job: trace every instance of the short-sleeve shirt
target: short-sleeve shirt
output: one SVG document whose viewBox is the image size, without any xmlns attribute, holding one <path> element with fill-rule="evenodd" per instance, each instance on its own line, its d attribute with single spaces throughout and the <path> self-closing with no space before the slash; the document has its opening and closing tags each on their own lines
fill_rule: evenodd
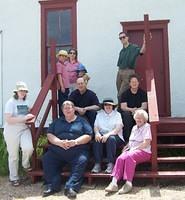
<svg viewBox="0 0 185 200">
<path fill-rule="evenodd" d="M 19 99 L 15 99 L 13 96 L 12 98 L 10 98 L 7 102 L 5 106 L 5 110 L 4 113 L 7 114 L 11 114 L 12 117 L 19 117 L 27 115 L 29 112 L 29 102 L 26 100 Z M 20 123 L 16 123 L 16 125 L 23 126 L 28 127 L 24 124 L 26 123 L 21 122 Z M 8 122 L 4 123 L 7 124 L 7 123 Z"/>
<path fill-rule="evenodd" d="M 119 56 L 118 60 L 117 65 L 119 68 L 120 69 L 126 69 L 124 68 L 134 69 L 135 67 L 136 59 L 140 53 L 141 48 L 138 46 L 134 44 L 129 44 L 127 48 L 123 47 L 119 54 Z"/>
<path fill-rule="evenodd" d="M 77 77 L 77 69 L 80 63 L 78 61 L 73 63 L 69 62 L 67 64 L 67 68 L 69 76 L 69 80 L 70 84 L 72 84 L 76 83 Z"/>
<path fill-rule="evenodd" d="M 141 107 L 142 103 L 147 102 L 147 96 L 146 92 L 139 88 L 136 94 L 133 94 L 130 89 L 127 90 L 122 94 L 121 99 L 121 103 L 127 103 L 127 106 L 131 108 L 137 107 L 137 108 Z"/>
<path fill-rule="evenodd" d="M 74 90 L 76 91 L 73 91 L 69 97 L 69 100 L 73 102 L 75 106 L 81 107 L 81 108 L 94 105 L 99 105 L 99 101 L 95 93 L 92 91 L 88 89 L 82 94 L 80 93 L 78 89 Z"/>
<path fill-rule="evenodd" d="M 68 139 L 69 140 L 74 140 L 81 136 L 86 135 L 90 135 L 91 137 L 93 132 L 91 127 L 89 124 L 86 120 L 79 116 L 77 116 L 75 120 L 71 122 L 66 121 L 65 117 L 60 117 L 62 118 L 57 119 L 52 123 L 50 125 L 47 131 L 47 133 L 50 133 L 62 140 Z M 68 150 L 72 149 L 71 150 L 75 148 L 77 150 L 88 150 L 89 146 L 88 144 L 84 144 L 82 145 L 78 145 L 71 148 Z M 54 150 L 56 152 L 60 153 L 60 151 L 64 151 L 63 149 L 53 144 L 50 147 L 50 149 Z"/>
<path fill-rule="evenodd" d="M 69 74 L 67 68 L 67 63 L 69 62 L 62 63 L 58 61 L 56 65 L 56 72 L 57 74 L 61 74 L 63 80 L 64 86 L 65 88 L 69 88 L 70 83 L 69 82 Z"/>
<path fill-rule="evenodd" d="M 147 139 L 152 140 L 152 138 L 150 124 L 146 123 L 143 126 L 139 127 L 138 128 L 136 124 L 132 129 L 131 134 L 129 140 L 129 147 L 130 149 L 137 148 L 142 142 L 143 144 L 143 141 Z M 151 153 L 151 145 L 146 148 L 142 150 L 149 153 Z"/>
<path fill-rule="evenodd" d="M 5 112 L 6 114 L 10 114 L 14 117 L 20 116 L 24 116 L 28 114 L 29 112 L 29 104 L 27 100 L 25 100 L 12 98 L 10 99 L 9 99 L 5 106 Z"/>
<path fill-rule="evenodd" d="M 102 133 L 102 135 L 107 133 L 115 129 L 117 125 L 123 125 L 122 121 L 121 114 L 115 110 L 114 110 L 110 113 L 109 114 L 107 113 L 103 110 L 99 111 L 96 117 L 95 123 L 94 126 L 98 128 L 100 133 L 101 135 Z M 118 134 L 119 137 L 123 140 L 122 130 L 122 128 Z"/>
</svg>

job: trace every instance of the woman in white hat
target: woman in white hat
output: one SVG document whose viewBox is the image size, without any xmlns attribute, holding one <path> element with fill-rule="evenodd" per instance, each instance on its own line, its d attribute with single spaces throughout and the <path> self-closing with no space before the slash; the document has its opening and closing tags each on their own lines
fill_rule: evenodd
<svg viewBox="0 0 185 200">
<path fill-rule="evenodd" d="M 33 147 L 31 133 L 29 128 L 26 122 L 30 122 L 29 121 L 34 119 L 34 115 L 30 114 L 29 113 L 29 105 L 27 100 L 27 96 L 28 90 L 26 83 L 19 81 L 21 82 L 17 82 L 13 97 L 9 99 L 5 106 L 5 117 L 4 136 L 7 147 L 8 154 L 9 174 L 9 178 L 13 186 L 19 186 L 20 182 L 19 175 L 18 176 L 19 160 L 19 150 L 21 147 L 22 153 L 22 164 L 23 168 L 27 171 L 31 170 L 30 164 L 29 160 L 33 152 Z"/>
<path fill-rule="evenodd" d="M 117 106 L 111 98 L 108 98 L 103 100 L 102 106 L 102 110 L 97 114 L 94 126 L 95 138 L 95 140 L 93 144 L 93 151 L 95 160 L 95 164 L 92 170 L 93 173 L 99 173 L 101 170 L 101 164 L 103 157 L 103 148 L 105 145 L 107 157 L 107 167 L 105 171 L 107 173 L 111 173 L 113 168 L 116 154 L 116 150 L 119 146 L 124 144 L 124 138 L 123 140 L 122 130 L 123 126 L 122 119 L 120 113 L 115 110 L 116 106 Z"/>
</svg>

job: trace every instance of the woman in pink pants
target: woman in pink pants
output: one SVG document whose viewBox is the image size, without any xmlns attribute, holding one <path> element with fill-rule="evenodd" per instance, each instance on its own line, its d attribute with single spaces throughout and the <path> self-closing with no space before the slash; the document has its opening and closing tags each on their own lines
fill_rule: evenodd
<svg viewBox="0 0 185 200">
<path fill-rule="evenodd" d="M 105 189 L 106 192 L 116 192 L 118 191 L 118 187 L 117 182 L 122 179 L 126 181 L 122 188 L 120 189 L 118 193 L 121 194 L 127 193 L 131 191 L 132 187 L 132 181 L 134 176 L 135 170 L 137 164 L 149 161 L 151 157 L 151 142 L 152 138 L 151 133 L 150 124 L 147 123 L 148 119 L 148 115 L 146 111 L 140 109 L 135 111 L 134 118 L 135 122 L 136 120 L 136 124 L 133 128 L 129 139 L 129 143 L 125 146 L 122 153 L 117 159 L 111 176 L 113 177 L 111 183 Z"/>
</svg>

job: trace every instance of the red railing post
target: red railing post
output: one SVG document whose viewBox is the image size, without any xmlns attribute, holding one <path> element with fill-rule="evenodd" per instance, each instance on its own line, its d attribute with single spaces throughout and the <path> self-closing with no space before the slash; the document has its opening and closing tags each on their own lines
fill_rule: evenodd
<svg viewBox="0 0 185 200">
<path fill-rule="evenodd" d="M 55 78 L 52 84 L 51 89 L 52 95 L 51 93 L 52 99 L 52 118 L 55 119 L 58 117 L 57 106 L 57 87 L 56 72 L 56 45 L 55 41 L 52 40 L 51 43 L 50 55 L 51 61 L 51 70 L 52 72 L 55 76 Z"/>
<path fill-rule="evenodd" d="M 152 149 L 152 154 L 151 163 L 152 171 L 156 172 L 158 170 L 157 155 L 157 125 L 159 120 L 158 113 L 157 99 L 156 94 L 155 81 L 154 74 L 152 66 L 151 55 L 151 42 L 152 36 L 150 30 L 150 26 L 149 17 L 148 15 L 144 15 L 144 30 L 146 46 L 146 54 L 145 52 L 146 58 L 146 85 L 147 89 L 148 105 L 149 121 L 151 125 L 152 139 L 152 145 L 151 143 Z"/>
</svg>

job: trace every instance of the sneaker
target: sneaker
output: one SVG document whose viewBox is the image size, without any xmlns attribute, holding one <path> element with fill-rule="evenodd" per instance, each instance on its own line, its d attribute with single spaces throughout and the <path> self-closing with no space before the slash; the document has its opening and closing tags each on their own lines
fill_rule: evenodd
<svg viewBox="0 0 185 200">
<path fill-rule="evenodd" d="M 10 181 L 12 186 L 17 187 L 20 185 L 20 180 L 12 180 L 14 181 Z"/>
<path fill-rule="evenodd" d="M 117 192 L 118 191 L 118 187 L 115 183 L 114 185 L 112 182 L 108 185 L 109 186 L 105 188 L 105 191 L 108 192 Z"/>
<path fill-rule="evenodd" d="M 23 168 L 25 172 L 31 172 L 32 170 L 32 168 L 30 167 L 26 168 Z"/>
<path fill-rule="evenodd" d="M 108 174 L 112 173 L 112 172 L 114 165 L 113 163 L 109 163 L 108 162 L 107 167 L 105 171 L 105 173 L 109 173 Z"/>
<path fill-rule="evenodd" d="M 93 173 L 99 173 L 101 171 L 101 167 L 100 163 L 95 163 L 95 164 L 92 170 L 90 171 Z"/>
<path fill-rule="evenodd" d="M 129 193 L 132 189 L 132 185 L 126 182 L 120 190 L 119 190 L 118 194 L 124 194 Z"/>
</svg>

